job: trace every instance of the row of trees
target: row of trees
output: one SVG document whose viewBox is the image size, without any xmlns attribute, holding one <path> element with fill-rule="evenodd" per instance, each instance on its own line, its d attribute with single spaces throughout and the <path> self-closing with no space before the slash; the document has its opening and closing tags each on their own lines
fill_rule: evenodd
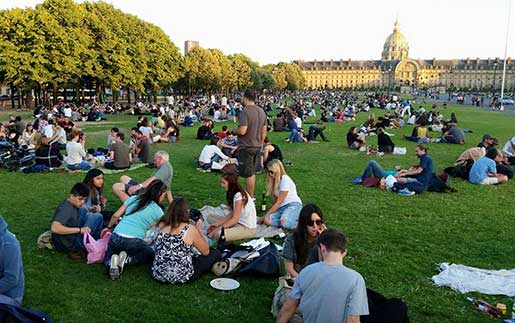
<svg viewBox="0 0 515 323">
<path fill-rule="evenodd" d="M 124 89 L 129 103 L 131 91 L 137 96 L 145 94 L 155 98 L 157 94 L 172 87 L 190 92 L 235 91 L 248 87 L 279 90 L 287 88 L 292 90 L 305 87 L 305 80 L 297 65 L 290 63 L 262 66 L 241 54 L 226 56 L 220 50 L 195 48 L 184 57 L 166 34 L 158 27 L 119 10 L 104 2 L 76 3 L 71 0 L 47 0 L 34 8 L 4 10 L 0 12 L 0 83 L 11 87 L 11 93 L 17 93 L 27 106 L 34 93 L 37 104 L 56 100 L 60 94 L 67 100 L 68 93 L 62 89 L 74 89 L 73 98 L 84 97 L 84 89 L 92 89 L 100 97 L 109 89 L 113 89 L 113 100 L 118 101 L 117 90 Z"/>
</svg>

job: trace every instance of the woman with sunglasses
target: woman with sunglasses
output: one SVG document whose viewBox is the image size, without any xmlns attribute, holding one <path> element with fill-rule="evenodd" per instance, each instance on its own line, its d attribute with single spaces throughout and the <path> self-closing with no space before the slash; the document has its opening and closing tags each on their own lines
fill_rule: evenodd
<svg viewBox="0 0 515 323">
<path fill-rule="evenodd" d="M 264 217 L 260 218 L 259 223 L 269 225 L 276 227 L 281 227 L 288 230 L 296 230 L 298 219 L 302 203 L 297 193 L 296 186 L 292 179 L 286 174 L 284 167 L 281 161 L 277 160 L 271 160 L 267 167 L 267 194 L 272 196 L 273 204 Z"/>
<path fill-rule="evenodd" d="M 289 234 L 286 238 L 283 245 L 283 255 L 286 272 L 291 278 L 296 278 L 299 272 L 307 265 L 317 260 L 316 245 L 316 241 L 318 237 L 326 228 L 322 211 L 319 207 L 313 204 L 308 204 L 303 207 L 300 213 L 297 229 L 295 232 Z"/>
</svg>

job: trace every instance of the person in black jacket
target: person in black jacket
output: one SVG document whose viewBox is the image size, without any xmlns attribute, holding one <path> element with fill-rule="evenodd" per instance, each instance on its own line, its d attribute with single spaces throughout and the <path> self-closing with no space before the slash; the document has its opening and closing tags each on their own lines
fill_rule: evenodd
<svg viewBox="0 0 515 323">
<path fill-rule="evenodd" d="M 395 145 L 391 139 L 390 136 L 385 133 L 383 128 L 379 127 L 377 130 L 378 142 L 378 150 L 379 152 L 388 153 L 392 153 L 394 149 Z"/>
</svg>

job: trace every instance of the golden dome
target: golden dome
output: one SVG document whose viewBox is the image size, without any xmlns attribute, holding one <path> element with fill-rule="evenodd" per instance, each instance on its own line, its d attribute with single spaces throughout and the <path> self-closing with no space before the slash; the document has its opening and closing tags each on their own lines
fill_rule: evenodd
<svg viewBox="0 0 515 323">
<path fill-rule="evenodd" d="M 394 26 L 393 32 L 388 37 L 385 42 L 384 47 L 382 54 L 382 60 L 400 60 L 408 57 L 409 48 L 408 43 L 406 38 L 399 30 L 398 25 L 398 21 L 395 21 Z"/>
</svg>

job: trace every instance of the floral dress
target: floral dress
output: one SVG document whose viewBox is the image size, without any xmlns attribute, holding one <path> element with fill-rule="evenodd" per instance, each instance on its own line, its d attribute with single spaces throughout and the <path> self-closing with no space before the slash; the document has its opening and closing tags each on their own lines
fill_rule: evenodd
<svg viewBox="0 0 515 323">
<path fill-rule="evenodd" d="M 189 227 L 189 224 L 183 228 L 179 234 L 173 234 L 161 232 L 158 233 L 154 243 L 155 256 L 152 267 L 152 277 L 157 280 L 164 283 L 170 283 L 174 284 L 179 283 L 184 283 L 188 282 L 194 272 L 192 260 L 193 256 L 192 246 L 186 244 L 183 238 Z"/>
</svg>

